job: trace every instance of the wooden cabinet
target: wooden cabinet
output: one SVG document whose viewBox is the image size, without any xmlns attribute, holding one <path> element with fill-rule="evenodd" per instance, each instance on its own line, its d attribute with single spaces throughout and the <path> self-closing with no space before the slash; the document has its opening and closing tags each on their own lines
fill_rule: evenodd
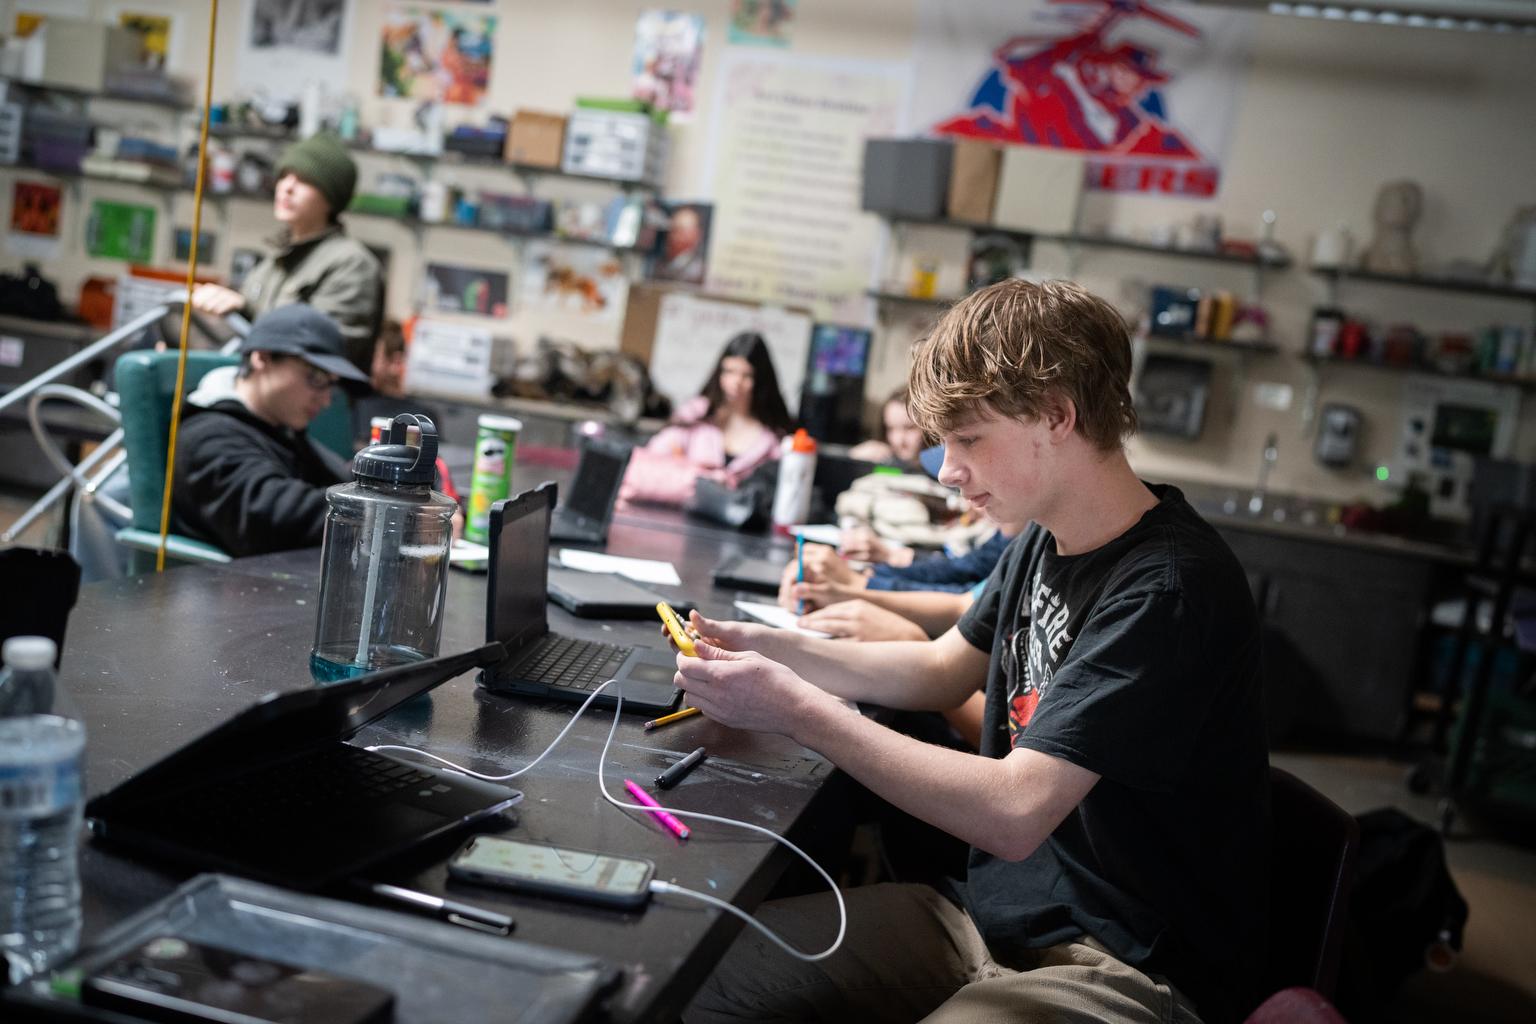
<svg viewBox="0 0 1536 1024">
<path fill-rule="evenodd" d="M 1265 668 L 1271 713 L 1291 716 L 1289 732 L 1301 735 L 1351 736 L 1396 741 L 1403 731 L 1418 667 L 1421 630 L 1435 564 L 1428 560 L 1358 549 L 1325 540 L 1312 540 L 1217 523 L 1218 528 L 1247 571 L 1265 633 Z"/>
</svg>

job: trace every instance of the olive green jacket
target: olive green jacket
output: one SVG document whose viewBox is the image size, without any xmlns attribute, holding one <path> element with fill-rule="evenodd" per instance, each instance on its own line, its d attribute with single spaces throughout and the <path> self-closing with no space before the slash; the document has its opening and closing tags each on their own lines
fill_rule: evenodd
<svg viewBox="0 0 1536 1024">
<path fill-rule="evenodd" d="M 383 309 L 383 283 L 380 263 L 364 244 L 346 235 L 340 225 L 333 225 L 320 235 L 292 245 L 282 235 L 272 240 L 274 249 L 251 270 L 239 289 L 247 301 L 244 313 L 253 319 L 276 308 L 295 303 L 307 303 L 335 320 L 347 341 L 347 357 L 366 374 L 371 368 L 373 347 L 380 329 Z"/>
</svg>

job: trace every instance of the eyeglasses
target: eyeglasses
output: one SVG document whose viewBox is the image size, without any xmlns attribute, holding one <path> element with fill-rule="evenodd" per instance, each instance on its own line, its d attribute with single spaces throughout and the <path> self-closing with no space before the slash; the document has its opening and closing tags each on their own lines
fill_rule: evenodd
<svg viewBox="0 0 1536 1024">
<path fill-rule="evenodd" d="M 304 383 L 310 388 L 317 391 L 327 391 L 339 384 L 339 377 L 316 367 L 309 367 L 304 376 Z"/>
</svg>

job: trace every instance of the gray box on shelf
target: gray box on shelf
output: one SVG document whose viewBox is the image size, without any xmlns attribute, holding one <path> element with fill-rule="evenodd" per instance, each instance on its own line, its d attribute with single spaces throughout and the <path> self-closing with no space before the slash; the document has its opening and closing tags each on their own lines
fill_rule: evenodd
<svg viewBox="0 0 1536 1024">
<path fill-rule="evenodd" d="M 1075 231 L 1078 209 L 1085 182 L 1086 159 L 1082 156 L 1034 146 L 1009 146 L 1004 151 L 993 221 L 998 226 L 1012 230 L 1054 234 L 1068 234 Z"/>
<path fill-rule="evenodd" d="M 641 113 L 577 107 L 566 123 L 561 168 L 568 173 L 651 183 L 660 182 L 663 173 L 666 151 L 666 129 L 650 117 Z"/>
<path fill-rule="evenodd" d="M 953 160 L 953 144 L 946 140 L 912 139 L 870 139 L 865 142 L 862 205 L 863 210 L 917 219 L 938 219 L 944 214 Z"/>
<path fill-rule="evenodd" d="M 28 38 L 23 53 L 20 77 L 26 81 L 94 92 L 104 91 L 108 74 L 133 65 L 141 59 L 139 37 L 129 30 L 107 22 L 50 14 Z"/>
</svg>

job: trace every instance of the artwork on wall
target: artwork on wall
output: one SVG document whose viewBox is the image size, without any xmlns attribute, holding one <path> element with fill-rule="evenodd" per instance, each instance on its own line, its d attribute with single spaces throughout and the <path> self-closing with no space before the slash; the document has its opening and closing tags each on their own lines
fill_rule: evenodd
<svg viewBox="0 0 1536 1024">
<path fill-rule="evenodd" d="M 145 68 L 157 71 L 165 70 L 167 64 L 174 21 L 172 16 L 165 13 L 134 10 L 121 10 L 117 16 L 119 25 L 135 33 L 140 41 L 140 61 Z"/>
<path fill-rule="evenodd" d="M 489 86 L 494 53 L 494 36 L 498 19 L 495 15 L 397 5 L 387 12 L 382 29 L 378 91 L 381 96 L 471 105 L 481 102 Z"/>
<path fill-rule="evenodd" d="M 423 282 L 423 301 L 426 308 L 433 311 L 470 314 L 493 317 L 506 317 L 508 309 L 509 274 L 481 268 L 435 263 L 428 263 Z"/>
<path fill-rule="evenodd" d="M 191 259 L 191 249 L 192 229 L 188 227 L 175 227 L 173 234 L 173 258 L 176 262 L 185 263 Z M 198 235 L 198 265 L 214 263 L 216 250 L 215 233 L 211 231 L 200 231 Z"/>
<path fill-rule="evenodd" d="M 157 210 L 151 206 L 100 200 L 94 200 L 86 226 L 86 248 L 88 255 L 97 258 L 123 260 L 134 263 L 149 263 L 153 261 Z"/>
<path fill-rule="evenodd" d="M 335 55 L 340 52 L 345 6 L 344 0 L 252 0 L 248 37 L 249 44 L 256 49 L 296 49 L 318 54 Z"/>
<path fill-rule="evenodd" d="M 571 313 L 602 320 L 616 320 L 622 315 L 626 300 L 628 283 L 621 261 L 612 253 L 603 249 L 534 242 L 525 246 L 525 262 L 521 280 L 521 306 L 528 309 Z"/>
<path fill-rule="evenodd" d="M 10 229 L 14 232 L 56 239 L 59 235 L 62 207 L 62 191 L 61 187 L 35 182 L 17 181 L 13 184 Z"/>
<path fill-rule="evenodd" d="M 707 264 L 709 233 L 713 207 L 706 203 L 668 203 L 669 224 L 661 254 L 653 271 L 656 278 L 699 284 L 703 282 Z"/>
<path fill-rule="evenodd" d="M 700 66 L 705 24 L 703 16 L 670 11 L 653 10 L 642 12 L 637 21 L 632 69 L 634 97 L 676 115 L 690 115 L 695 106 L 694 92 Z"/>
<path fill-rule="evenodd" d="M 298 101 L 307 86 L 317 85 L 338 95 L 346 91 L 348 80 L 348 42 L 354 12 L 352 0 L 250 0 L 238 57 L 239 85 L 254 95 L 277 101 Z"/>
<path fill-rule="evenodd" d="M 788 47 L 792 40 L 793 22 L 797 0 L 733 0 L 733 8 L 728 37 L 729 43 L 737 45 L 758 45 Z"/>
<path fill-rule="evenodd" d="M 914 60 L 916 87 L 912 93 L 914 121 L 934 134 L 1072 151 L 1087 157 L 1089 189 L 1207 198 L 1215 196 L 1247 67 L 1252 20 L 1241 13 L 1142 0 L 1136 3 L 1099 0 L 1065 10 L 1048 0 L 979 0 L 963 5 L 921 0 Z"/>
</svg>

